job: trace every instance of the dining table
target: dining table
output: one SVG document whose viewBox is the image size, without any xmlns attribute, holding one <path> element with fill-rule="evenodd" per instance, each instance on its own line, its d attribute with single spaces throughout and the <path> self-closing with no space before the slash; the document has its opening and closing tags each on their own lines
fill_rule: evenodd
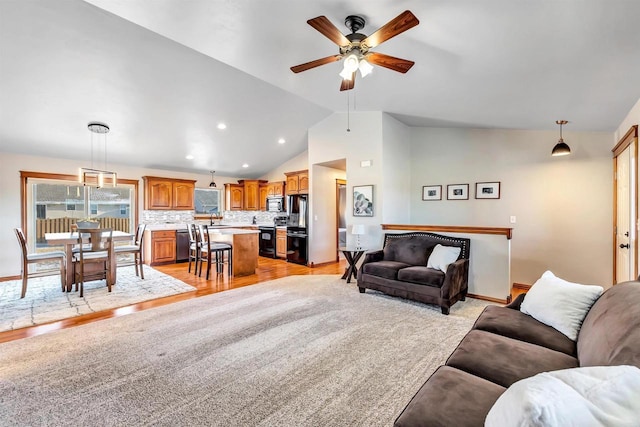
<svg viewBox="0 0 640 427">
<path fill-rule="evenodd" d="M 66 255 L 66 276 L 64 280 L 65 289 L 69 291 L 74 283 L 73 260 L 73 247 L 78 244 L 78 232 L 55 232 L 53 233 L 45 233 L 45 239 L 48 245 L 64 245 L 64 251 Z M 134 238 L 133 234 L 121 231 L 112 231 L 112 241 L 128 241 Z M 116 280 L 116 262 L 112 262 L 110 265 L 110 271 L 112 279 L 111 285 L 115 284 Z M 85 238 L 84 243 L 89 243 L 89 239 Z M 115 259 L 113 252 L 110 258 Z"/>
</svg>

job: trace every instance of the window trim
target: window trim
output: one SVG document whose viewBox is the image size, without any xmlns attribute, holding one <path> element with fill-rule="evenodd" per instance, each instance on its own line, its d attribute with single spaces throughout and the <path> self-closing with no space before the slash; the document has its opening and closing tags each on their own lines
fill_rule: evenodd
<svg viewBox="0 0 640 427">
<path fill-rule="evenodd" d="M 27 238 L 28 238 L 27 221 L 27 201 L 28 179 L 42 179 L 66 181 L 78 181 L 78 175 L 61 174 L 40 172 L 28 171 L 20 171 L 20 193 L 21 215 L 21 227 Z M 138 192 L 139 188 L 139 180 L 124 179 L 117 177 L 117 184 L 124 184 L 133 186 L 134 190 L 134 204 L 135 212 L 133 216 L 133 230 L 137 229 L 139 218 L 139 196 Z"/>
</svg>

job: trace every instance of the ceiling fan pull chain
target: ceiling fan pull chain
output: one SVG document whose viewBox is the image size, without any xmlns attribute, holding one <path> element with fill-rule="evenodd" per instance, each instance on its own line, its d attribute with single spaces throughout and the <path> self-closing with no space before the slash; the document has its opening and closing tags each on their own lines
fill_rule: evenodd
<svg viewBox="0 0 640 427">
<path fill-rule="evenodd" d="M 349 96 L 349 92 L 347 92 L 347 127 L 346 131 L 349 132 L 350 132 L 350 111 Z"/>
</svg>

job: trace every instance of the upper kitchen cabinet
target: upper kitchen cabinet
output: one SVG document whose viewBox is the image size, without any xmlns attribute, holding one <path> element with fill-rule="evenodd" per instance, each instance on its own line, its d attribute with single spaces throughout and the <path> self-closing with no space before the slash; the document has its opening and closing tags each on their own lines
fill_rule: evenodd
<svg viewBox="0 0 640 427">
<path fill-rule="evenodd" d="M 194 210 L 194 200 L 195 180 L 187 180 L 157 177 L 147 176 L 143 176 L 144 186 L 144 208 L 148 210 Z"/>
<path fill-rule="evenodd" d="M 259 186 L 259 195 L 260 209 L 258 210 L 264 211 L 268 210 L 267 209 L 267 202 L 266 200 L 268 196 L 269 190 L 269 189 L 271 185 L 270 183 L 268 184 L 263 184 Z"/>
<path fill-rule="evenodd" d="M 297 194 L 308 194 L 308 170 L 301 170 L 303 171 L 289 172 L 285 173 L 287 178 L 286 183 L 286 195 Z"/>
<path fill-rule="evenodd" d="M 244 185 L 238 184 L 225 184 L 226 209 L 231 210 L 242 210 L 244 202 Z"/>
<path fill-rule="evenodd" d="M 244 210 L 260 210 L 261 203 L 260 200 L 260 186 L 266 184 L 267 181 L 263 180 L 239 180 L 238 183 L 244 186 Z"/>
<path fill-rule="evenodd" d="M 270 197 L 277 196 L 284 196 L 285 194 L 284 190 L 285 186 L 285 182 L 283 181 L 278 181 L 276 182 L 271 182 L 267 184 L 267 192 L 266 196 Z"/>
</svg>

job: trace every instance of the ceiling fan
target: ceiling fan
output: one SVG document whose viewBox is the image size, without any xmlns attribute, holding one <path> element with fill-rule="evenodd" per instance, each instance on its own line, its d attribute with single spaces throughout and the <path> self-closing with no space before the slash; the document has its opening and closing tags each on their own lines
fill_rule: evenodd
<svg viewBox="0 0 640 427">
<path fill-rule="evenodd" d="M 367 37 L 359 32 L 365 25 L 365 20 L 360 16 L 354 15 L 346 16 L 345 25 L 351 30 L 351 34 L 343 35 L 324 15 L 308 20 L 307 23 L 339 46 L 339 54 L 326 57 L 291 67 L 292 72 L 297 73 L 344 59 L 344 68 L 340 74 L 342 81 L 340 88 L 341 91 L 354 89 L 356 71 L 359 70 L 363 78 L 372 71 L 372 64 L 381 66 L 398 72 L 405 73 L 413 66 L 415 62 L 379 53 L 369 51 L 383 42 L 419 24 L 418 20 L 408 9 Z"/>
</svg>

